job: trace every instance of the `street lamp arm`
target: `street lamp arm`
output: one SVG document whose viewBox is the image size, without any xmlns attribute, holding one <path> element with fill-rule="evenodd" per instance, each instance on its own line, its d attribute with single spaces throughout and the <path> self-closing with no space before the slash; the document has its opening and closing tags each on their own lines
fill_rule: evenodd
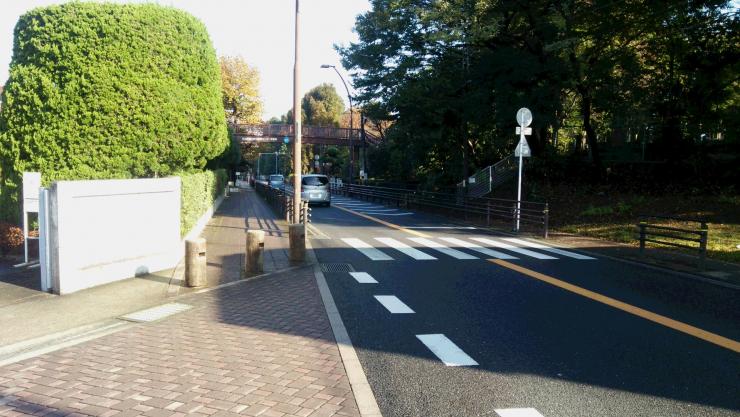
<svg viewBox="0 0 740 417">
<path fill-rule="evenodd" d="M 347 85 L 343 77 L 339 72 L 335 66 L 332 66 L 332 67 L 338 75 L 344 86 L 348 97 L 350 109 L 350 112 L 352 109 L 352 97 L 349 90 Z"/>
<path fill-rule="evenodd" d="M 352 184 L 352 180 L 354 175 L 354 150 L 352 142 L 353 128 L 353 108 L 352 97 L 345 80 L 341 74 L 334 65 L 323 64 L 320 68 L 333 68 L 334 70 L 340 78 L 346 90 L 349 102 L 350 126 L 348 138 L 350 151 L 350 174 L 349 183 Z"/>
</svg>

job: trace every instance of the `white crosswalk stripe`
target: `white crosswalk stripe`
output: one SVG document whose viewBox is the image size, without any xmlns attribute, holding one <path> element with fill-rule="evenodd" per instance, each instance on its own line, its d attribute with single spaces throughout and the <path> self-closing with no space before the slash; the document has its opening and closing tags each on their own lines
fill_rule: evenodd
<svg viewBox="0 0 740 417">
<path fill-rule="evenodd" d="M 497 241 L 492 239 L 486 238 L 471 238 L 472 240 L 496 247 L 505 249 L 514 252 L 529 256 L 538 259 L 557 259 L 557 258 L 547 255 L 542 254 L 532 251 L 514 246 L 507 243 Z"/>
<path fill-rule="evenodd" d="M 449 237 L 442 237 L 440 239 L 458 247 L 469 249 L 493 258 L 500 259 L 518 259 L 517 257 L 501 252 L 489 249 L 474 243 L 468 242 L 460 239 Z"/>
<path fill-rule="evenodd" d="M 373 247 L 361 240 L 356 238 L 342 238 L 343 241 L 356 249 L 372 260 L 375 261 L 393 260 L 393 258 L 387 255 L 381 251 Z"/>
<path fill-rule="evenodd" d="M 407 216 L 412 215 L 414 214 L 409 212 L 397 213 L 385 213 L 381 212 L 363 211 L 357 211 L 364 214 L 365 214 L 381 216 Z"/>
<path fill-rule="evenodd" d="M 557 248 L 552 247 L 535 242 L 514 238 L 503 238 L 503 240 L 514 243 L 520 245 L 542 250 L 568 257 L 583 260 L 595 260 L 595 258 L 577 253 L 564 250 Z"/>
<path fill-rule="evenodd" d="M 379 237 L 374 239 L 411 257 L 417 260 L 436 260 L 436 258 L 412 247 L 406 244 L 395 239 L 382 237 Z"/>
<path fill-rule="evenodd" d="M 442 244 L 432 240 L 424 238 L 410 238 L 408 239 L 414 242 L 426 246 L 440 252 L 457 259 L 463 260 L 467 260 L 480 259 L 477 257 L 458 250 L 450 248 Z"/>
</svg>

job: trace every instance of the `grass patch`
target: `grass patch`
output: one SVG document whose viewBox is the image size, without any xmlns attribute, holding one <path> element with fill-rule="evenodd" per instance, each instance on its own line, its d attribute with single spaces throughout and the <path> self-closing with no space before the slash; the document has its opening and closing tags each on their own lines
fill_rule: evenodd
<svg viewBox="0 0 740 417">
<path fill-rule="evenodd" d="M 657 196 L 620 193 L 611 193 L 607 191 L 588 192 L 560 187 L 553 190 L 549 198 L 551 210 L 551 230 L 599 238 L 639 247 L 637 224 L 641 215 L 654 215 L 687 219 L 707 219 L 709 232 L 708 236 L 707 253 L 709 258 L 740 264 L 740 218 L 740 195 L 661 195 Z M 694 222 L 661 220 L 653 219 L 649 223 L 682 228 L 699 229 L 699 224 Z M 649 243 L 647 246 L 696 254 L 696 251 Z M 661 237 L 660 240 L 664 240 L 698 246 L 696 242 L 682 242 Z"/>
</svg>

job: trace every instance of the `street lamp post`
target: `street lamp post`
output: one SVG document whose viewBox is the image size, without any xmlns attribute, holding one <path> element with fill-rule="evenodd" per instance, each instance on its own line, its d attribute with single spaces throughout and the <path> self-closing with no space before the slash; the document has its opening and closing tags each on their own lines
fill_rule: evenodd
<svg viewBox="0 0 740 417">
<path fill-rule="evenodd" d="M 293 224 L 300 224 L 301 200 L 301 117 L 302 113 L 301 108 L 301 104 L 299 96 L 300 92 L 300 57 L 299 53 L 300 39 L 299 35 L 300 19 L 300 13 L 299 0 L 295 0 L 295 15 L 294 68 L 293 114 L 294 122 L 294 134 L 293 171 Z"/>
<path fill-rule="evenodd" d="M 349 184 L 352 184 L 353 180 L 354 170 L 354 156 L 353 141 L 352 137 L 353 133 L 353 108 L 351 95 L 347 85 L 344 79 L 337 69 L 335 65 L 323 64 L 320 68 L 333 68 L 334 70 L 340 78 L 346 90 L 349 102 L 350 112 L 350 132 L 349 137 L 350 159 L 350 167 Z"/>
</svg>

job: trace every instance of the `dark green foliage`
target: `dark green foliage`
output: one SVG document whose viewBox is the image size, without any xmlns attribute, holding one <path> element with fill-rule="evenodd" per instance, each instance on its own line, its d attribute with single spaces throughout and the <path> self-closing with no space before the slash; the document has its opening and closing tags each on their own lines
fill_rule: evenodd
<svg viewBox="0 0 740 417">
<path fill-rule="evenodd" d="M 304 121 L 305 124 L 315 126 L 339 126 L 339 120 L 341 115 L 344 110 L 344 104 L 333 85 L 325 83 L 315 87 L 305 94 L 302 100 L 302 110 L 305 114 Z"/>
<path fill-rule="evenodd" d="M 686 160 L 700 153 L 702 133 L 716 141 L 737 142 L 740 95 L 737 78 L 740 68 L 739 37 L 740 15 L 727 0 L 704 0 L 689 2 L 668 2 L 661 6 L 645 1 L 578 0 L 553 2 L 549 0 L 497 1 L 451 0 L 373 0 L 372 9 L 358 17 L 355 27 L 359 40 L 339 49 L 345 67 L 352 72 L 359 103 L 373 110 L 371 118 L 390 120 L 385 147 L 373 172 L 398 180 L 450 185 L 511 153 L 516 142 L 514 114 L 519 107 L 529 107 L 534 114 L 533 133 L 528 139 L 535 159 L 555 158 L 561 161 L 535 161 L 537 172 L 548 178 L 556 175 L 603 181 L 623 166 L 615 166 L 615 152 L 630 153 L 633 166 L 653 164 L 674 180 L 677 173 L 690 181 L 707 178 L 689 173 Z M 568 174 L 552 171 L 567 164 Z"/>
<path fill-rule="evenodd" d="M 22 16 L 15 27 L 14 52 L 0 114 L 0 217 L 15 218 L 20 172 L 25 171 L 41 171 L 45 183 L 57 179 L 88 179 L 165 176 L 177 171 L 203 168 L 209 160 L 221 154 L 227 145 L 227 135 L 221 100 L 220 70 L 212 44 L 203 24 L 189 14 L 172 8 L 153 5 L 122 5 L 72 2 L 67 4 L 35 9 Z"/>
<path fill-rule="evenodd" d="M 177 174 L 181 177 L 181 236 L 186 235 L 206 211 L 213 206 L 214 201 L 222 194 L 228 179 L 226 171 L 222 169 L 218 169 L 220 170 Z"/>
</svg>

